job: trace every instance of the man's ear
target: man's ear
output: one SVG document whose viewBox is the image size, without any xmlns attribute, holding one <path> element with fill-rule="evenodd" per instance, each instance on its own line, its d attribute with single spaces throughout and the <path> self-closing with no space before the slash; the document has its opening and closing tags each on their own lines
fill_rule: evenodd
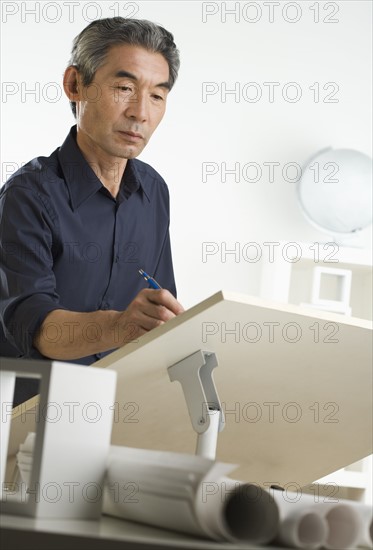
<svg viewBox="0 0 373 550">
<path fill-rule="evenodd" d="M 70 65 L 65 71 L 63 79 L 63 84 L 64 90 L 66 94 L 70 101 L 75 102 L 80 99 L 79 80 L 79 74 L 76 67 Z"/>
</svg>

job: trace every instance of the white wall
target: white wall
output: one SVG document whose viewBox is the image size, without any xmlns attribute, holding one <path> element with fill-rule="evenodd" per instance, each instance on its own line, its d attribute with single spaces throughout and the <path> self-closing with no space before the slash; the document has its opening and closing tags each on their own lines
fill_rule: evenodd
<svg viewBox="0 0 373 550">
<path fill-rule="evenodd" d="M 55 98 L 69 57 L 72 39 L 96 16 L 130 15 L 136 11 L 135 17 L 151 19 L 171 30 L 181 51 L 182 64 L 178 82 L 170 95 L 167 115 L 141 157 L 155 167 L 168 181 L 172 198 L 172 235 L 174 262 L 180 301 L 188 307 L 221 288 L 238 292 L 258 294 L 261 262 L 249 263 L 242 254 L 245 243 L 256 241 L 265 255 L 267 250 L 262 242 L 293 241 L 329 241 L 329 237 L 315 229 L 305 221 L 296 203 L 296 183 L 284 180 L 280 172 L 287 163 L 303 164 L 314 153 L 327 146 L 353 148 L 371 155 L 371 1 L 317 2 L 271 2 L 275 14 L 271 23 L 268 2 L 80 2 L 78 6 L 67 2 L 2 2 L 3 63 L 2 138 L 3 183 L 12 162 L 15 167 L 38 155 L 47 155 L 61 144 L 74 121 L 66 97 Z M 255 183 L 230 175 L 222 182 L 220 166 L 224 161 L 228 168 L 252 162 L 261 165 L 262 177 Z M 288 101 L 295 88 L 289 88 L 286 101 L 282 95 L 283 86 L 295 81 L 303 96 L 297 103 Z M 217 163 L 220 172 L 202 182 L 202 163 Z M 244 88 L 247 82 L 256 82 L 262 92 L 262 98 L 255 103 L 246 100 L 245 89 L 254 98 L 254 87 Z M 202 261 L 203 242 L 215 242 L 220 252 Z M 237 247 L 241 252 L 236 263 L 234 255 L 221 258 L 222 242 L 229 248 Z M 212 82 L 219 92 L 202 100 L 203 82 Z M 269 174 L 264 162 L 279 162 L 274 182 L 269 182 Z M 225 82 L 228 89 L 236 86 L 242 93 L 235 99 L 234 95 L 220 96 Z M 278 82 L 272 103 L 265 82 Z M 308 88 L 318 82 L 320 89 L 320 101 L 315 103 L 313 91 Z M 339 90 L 332 98 L 339 102 L 329 103 L 323 101 L 338 85 Z M 218 12 L 203 21 L 203 9 Z M 227 15 L 224 23 L 224 7 L 236 10 L 236 14 Z M 36 88 L 40 93 L 24 95 L 25 89 Z M 325 91 L 322 87 L 329 82 L 335 83 Z M 368 244 L 371 235 L 369 230 L 364 233 Z M 289 168 L 288 177 L 293 179 L 295 172 Z M 333 23 L 323 22 L 328 17 L 338 21 Z M 315 23 L 317 6 L 320 20 Z M 257 16 L 258 22 L 247 22 Z M 252 169 L 247 177 L 255 177 Z"/>
</svg>

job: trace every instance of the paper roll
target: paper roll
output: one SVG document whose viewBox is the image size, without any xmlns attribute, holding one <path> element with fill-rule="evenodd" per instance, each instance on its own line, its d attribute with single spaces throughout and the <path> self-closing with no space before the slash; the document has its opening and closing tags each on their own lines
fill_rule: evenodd
<svg viewBox="0 0 373 550">
<path fill-rule="evenodd" d="M 280 509 L 280 530 L 286 521 L 289 521 L 292 515 L 307 510 L 313 514 L 318 515 L 320 519 L 327 523 L 327 533 L 324 541 L 320 541 L 320 545 L 329 550 L 343 550 L 356 549 L 363 538 L 364 530 L 364 524 L 361 516 L 351 501 L 321 502 L 317 502 L 314 495 L 281 491 L 274 491 L 274 498 Z M 309 546 L 296 546 L 302 548 L 306 548 Z M 314 546 L 311 548 L 316 548 L 320 546 Z M 287 530 L 283 528 L 283 533 Z"/>
<path fill-rule="evenodd" d="M 107 475 L 104 491 L 104 501 L 103 512 L 110 515 L 159 527 L 204 537 L 210 537 L 218 540 L 222 538 L 217 532 L 212 530 L 198 515 L 197 504 L 203 509 L 208 508 L 209 502 L 203 499 L 201 492 L 206 476 L 208 480 L 216 480 L 232 471 L 236 466 L 231 464 L 217 463 L 207 458 L 182 454 L 112 446 L 108 462 Z"/>
<path fill-rule="evenodd" d="M 326 542 L 329 535 L 329 526 L 326 519 L 322 515 L 318 514 L 309 499 L 304 499 L 295 493 L 287 493 L 275 490 L 272 494 L 279 510 L 280 523 L 278 532 L 275 541 L 290 547 L 305 549 L 304 548 L 313 550 L 322 547 Z"/>
<path fill-rule="evenodd" d="M 214 533 L 214 538 L 234 542 L 243 542 L 251 544 L 265 544 L 271 541 L 277 532 L 279 524 L 279 516 L 278 509 L 272 496 L 262 488 L 253 484 L 246 484 L 226 477 L 222 477 L 215 482 L 208 482 L 204 480 L 205 486 L 201 488 L 205 495 L 201 498 L 201 491 L 196 496 L 195 503 L 196 513 L 200 523 L 212 533 Z"/>
<path fill-rule="evenodd" d="M 363 537 L 363 522 L 354 506 L 349 503 L 340 503 L 336 504 L 328 503 L 323 503 L 314 506 L 318 513 L 324 514 L 329 526 L 329 534 L 324 547 L 329 550 L 342 550 L 356 549 Z"/>
<path fill-rule="evenodd" d="M 237 482 L 225 477 L 237 466 L 217 462 L 201 457 L 181 454 L 112 447 L 108 463 L 104 497 L 104 513 L 127 519 L 199 536 L 209 537 L 218 541 L 222 540 L 255 544 L 263 544 L 272 540 L 278 529 L 278 509 L 273 498 L 269 493 L 258 486 Z M 133 493 L 129 496 L 129 488 L 133 488 Z"/>
<path fill-rule="evenodd" d="M 358 546 L 365 548 L 373 548 L 373 506 L 365 504 L 360 502 L 354 501 L 346 501 L 349 503 L 355 508 L 359 515 L 361 519 L 363 526 L 362 536 L 359 542 Z M 345 500 L 341 502 L 346 502 Z"/>
<path fill-rule="evenodd" d="M 164 467 L 158 464 L 143 464 L 140 460 L 132 462 L 127 456 L 110 458 L 104 492 L 103 513 L 132 521 L 140 522 L 162 528 L 179 531 L 197 536 L 207 536 L 196 520 L 193 509 L 193 498 L 197 485 L 193 479 L 193 475 L 188 476 L 188 472 L 180 470 Z"/>
</svg>

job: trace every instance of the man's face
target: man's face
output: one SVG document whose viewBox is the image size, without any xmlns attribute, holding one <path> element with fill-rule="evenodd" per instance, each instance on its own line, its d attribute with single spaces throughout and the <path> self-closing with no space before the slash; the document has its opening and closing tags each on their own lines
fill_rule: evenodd
<svg viewBox="0 0 373 550">
<path fill-rule="evenodd" d="M 80 101 L 77 102 L 77 114 L 78 134 L 88 147 L 111 157 L 126 159 L 137 157 L 145 147 L 154 131 L 164 116 L 168 91 L 169 70 L 167 61 L 161 54 L 148 51 L 144 48 L 125 44 L 112 47 L 108 52 L 105 63 L 96 72 L 93 82 L 85 88 L 78 79 Z"/>
</svg>

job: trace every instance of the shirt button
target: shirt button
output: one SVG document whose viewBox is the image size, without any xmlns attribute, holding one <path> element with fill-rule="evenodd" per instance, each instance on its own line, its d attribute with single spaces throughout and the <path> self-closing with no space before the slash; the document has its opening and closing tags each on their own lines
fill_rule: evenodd
<svg viewBox="0 0 373 550">
<path fill-rule="evenodd" d="M 109 309 L 109 305 L 107 303 L 103 303 L 101 307 L 102 310 L 107 310 Z"/>
<path fill-rule="evenodd" d="M 116 255 L 115 258 L 115 262 L 118 263 L 119 261 L 119 255 Z"/>
</svg>

